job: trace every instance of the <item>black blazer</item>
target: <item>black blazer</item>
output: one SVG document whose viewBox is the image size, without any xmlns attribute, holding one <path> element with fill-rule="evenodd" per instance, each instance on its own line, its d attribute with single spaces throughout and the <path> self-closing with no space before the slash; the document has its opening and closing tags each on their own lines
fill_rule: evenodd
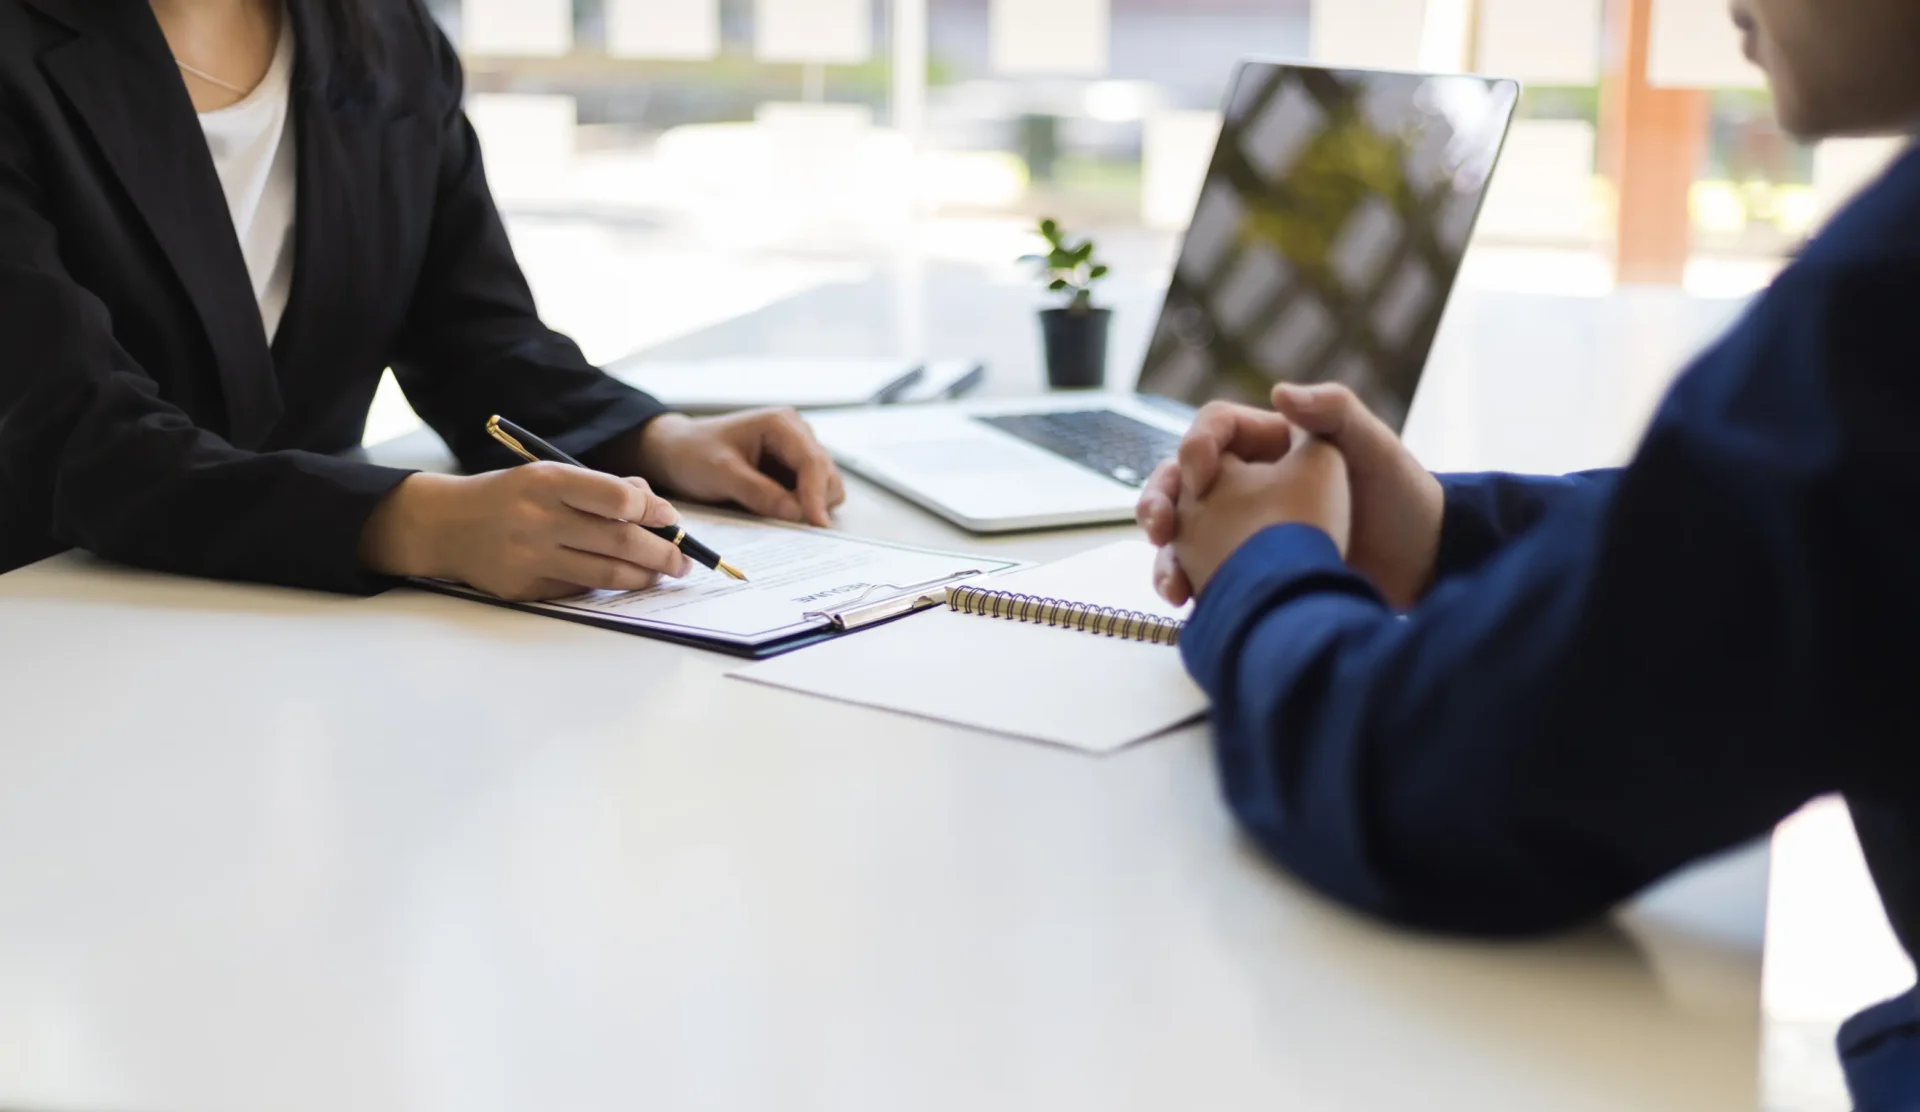
<svg viewBox="0 0 1920 1112">
<path fill-rule="evenodd" d="M 572 342 L 542 326 L 490 196 L 475 136 L 462 111 L 462 72 L 455 52 L 416 0 L 389 0 L 384 16 L 390 57 L 384 82 L 348 95 L 322 79 L 323 59 L 302 26 L 292 108 L 298 146 L 296 268 L 289 307 L 270 347 L 216 172 L 188 94 L 146 0 L 0 0 L 0 572 L 76 545 L 119 560 L 173 571 L 343 591 L 379 588 L 357 565 L 358 536 L 374 507 L 407 474 L 339 457 L 359 445 L 380 372 L 391 365 L 415 408 L 472 471 L 511 462 L 483 433 L 484 419 L 499 411 L 577 455 L 649 421 L 662 407 L 592 368 Z"/>
</svg>

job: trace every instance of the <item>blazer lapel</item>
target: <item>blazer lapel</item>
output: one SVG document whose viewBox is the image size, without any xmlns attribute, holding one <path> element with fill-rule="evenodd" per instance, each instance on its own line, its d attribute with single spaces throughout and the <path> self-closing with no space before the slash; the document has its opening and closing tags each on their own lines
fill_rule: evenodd
<svg viewBox="0 0 1920 1112">
<path fill-rule="evenodd" d="M 284 411 L 272 357 L 221 185 L 188 94 L 174 66 L 163 35 L 145 0 L 31 0 L 81 33 L 76 38 L 47 52 L 41 61 L 48 75 L 87 124 L 106 159 L 167 258 L 195 306 L 215 357 L 228 417 L 227 439 L 238 447 L 255 451 L 264 444 Z"/>
<path fill-rule="evenodd" d="M 338 344 L 339 321 L 366 322 L 375 308 L 367 276 L 379 273 L 380 260 L 369 256 L 381 225 L 366 201 L 379 187 L 381 130 L 366 120 L 351 118 L 359 109 L 333 106 L 310 81 L 296 80 L 292 116 L 297 138 L 297 210 L 294 275 L 289 303 L 272 347 L 283 365 L 301 353 L 320 356 Z"/>
</svg>

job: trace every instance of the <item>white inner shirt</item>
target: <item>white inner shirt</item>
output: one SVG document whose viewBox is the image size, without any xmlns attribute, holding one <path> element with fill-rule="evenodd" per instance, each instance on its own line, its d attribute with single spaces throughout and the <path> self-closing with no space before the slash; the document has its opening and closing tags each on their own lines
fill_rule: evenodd
<svg viewBox="0 0 1920 1112">
<path fill-rule="evenodd" d="M 230 211 L 269 342 L 275 336 L 289 299 L 294 271 L 296 202 L 296 128 L 290 112 L 294 46 L 290 20 L 283 15 L 280 37 L 270 69 L 257 87 L 240 101 L 222 109 L 198 114 Z"/>
</svg>

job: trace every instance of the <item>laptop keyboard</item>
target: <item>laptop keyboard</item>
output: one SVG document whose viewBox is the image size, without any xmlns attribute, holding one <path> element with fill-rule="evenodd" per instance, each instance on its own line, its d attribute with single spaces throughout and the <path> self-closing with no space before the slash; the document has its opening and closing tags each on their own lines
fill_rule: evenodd
<svg viewBox="0 0 1920 1112">
<path fill-rule="evenodd" d="M 1178 452 L 1180 436 L 1110 410 L 1091 410 L 975 417 L 976 420 L 1131 487 L 1143 487 L 1155 468 Z"/>
</svg>

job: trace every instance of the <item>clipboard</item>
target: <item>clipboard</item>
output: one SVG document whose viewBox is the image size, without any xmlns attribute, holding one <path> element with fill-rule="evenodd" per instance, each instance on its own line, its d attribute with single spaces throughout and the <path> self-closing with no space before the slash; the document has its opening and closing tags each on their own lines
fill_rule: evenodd
<svg viewBox="0 0 1920 1112">
<path fill-rule="evenodd" d="M 688 527 L 749 568 L 759 581 L 740 584 L 709 578 L 713 574 L 698 568 L 690 577 L 642 592 L 595 592 L 569 599 L 532 603 L 505 600 L 466 585 L 436 580 L 412 580 L 412 585 L 439 594 L 751 660 L 767 659 L 884 624 L 944 604 L 948 587 L 1027 566 L 1024 562 L 863 539 L 824 530 L 710 513 L 686 514 Z"/>
</svg>

